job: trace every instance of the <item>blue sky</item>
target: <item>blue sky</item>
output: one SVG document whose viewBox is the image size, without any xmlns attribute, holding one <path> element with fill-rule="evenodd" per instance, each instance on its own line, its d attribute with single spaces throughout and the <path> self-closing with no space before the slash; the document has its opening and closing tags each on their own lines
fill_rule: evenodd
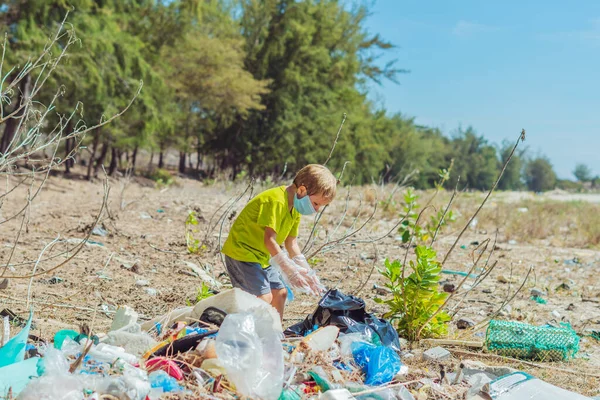
<svg viewBox="0 0 600 400">
<path fill-rule="evenodd" d="M 441 0 L 430 1 L 376 0 L 371 8 L 372 13 L 367 22 L 368 32 L 377 33 L 398 46 L 383 57 L 382 62 L 396 57 L 398 66 L 411 72 L 399 76 L 400 86 L 390 82 L 372 86 L 371 98 L 385 106 L 389 111 L 415 117 L 417 123 L 439 128 L 448 135 L 459 126 L 472 126 L 491 142 L 500 143 L 504 139 L 515 140 L 522 127 L 527 131 L 526 145 L 530 155 L 547 154 L 561 178 L 571 177 L 576 163 L 587 163 L 595 174 L 600 174 L 600 1 L 579 1 L 575 2 L 544 0 L 453 1 Z"/>
</svg>

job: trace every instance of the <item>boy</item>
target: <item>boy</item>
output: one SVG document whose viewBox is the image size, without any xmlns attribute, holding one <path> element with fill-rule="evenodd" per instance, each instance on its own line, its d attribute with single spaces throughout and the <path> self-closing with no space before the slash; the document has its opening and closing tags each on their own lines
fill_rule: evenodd
<svg viewBox="0 0 600 400">
<path fill-rule="evenodd" d="M 311 164 L 301 169 L 296 175 L 291 185 L 278 187 L 264 191 L 252 199 L 245 207 L 234 222 L 222 250 L 225 257 L 226 269 L 233 286 L 240 288 L 258 297 L 274 306 L 282 317 L 288 290 L 282 281 L 281 273 L 290 286 L 315 295 L 320 294 L 320 282 L 308 264 L 297 243 L 300 215 L 311 215 L 331 202 L 335 196 L 337 180 L 327 168 L 321 165 Z M 287 253 L 280 248 L 284 243 Z"/>
</svg>

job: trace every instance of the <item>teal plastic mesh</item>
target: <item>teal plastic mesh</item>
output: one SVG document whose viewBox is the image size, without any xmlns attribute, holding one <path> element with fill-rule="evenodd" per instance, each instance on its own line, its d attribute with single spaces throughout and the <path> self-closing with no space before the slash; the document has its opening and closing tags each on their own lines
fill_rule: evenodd
<svg viewBox="0 0 600 400">
<path fill-rule="evenodd" d="M 486 346 L 489 351 L 506 356 L 518 358 L 544 360 L 548 361 L 567 360 L 573 358 L 579 349 L 579 338 L 574 330 L 569 326 L 560 327 L 544 326 L 535 326 L 518 322 L 491 320 L 486 335 Z"/>
</svg>

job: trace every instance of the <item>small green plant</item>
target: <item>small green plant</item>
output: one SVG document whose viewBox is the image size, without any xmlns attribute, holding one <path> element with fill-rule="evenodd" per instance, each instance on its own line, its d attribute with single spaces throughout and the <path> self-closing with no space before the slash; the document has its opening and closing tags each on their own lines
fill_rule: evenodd
<svg viewBox="0 0 600 400">
<path fill-rule="evenodd" d="M 205 244 L 200 245 L 201 241 L 194 236 L 199 233 L 198 226 L 199 224 L 197 212 L 192 210 L 189 212 L 185 222 L 185 232 L 186 246 L 189 253 L 194 254 L 198 254 L 204 252 L 207 248 Z"/>
<path fill-rule="evenodd" d="M 403 243 L 409 243 L 412 236 L 417 243 L 423 243 L 430 239 L 434 238 L 437 232 L 452 222 L 456 220 L 454 213 L 450 209 L 446 214 L 444 210 L 438 210 L 435 214 L 431 216 L 428 222 L 422 225 L 417 225 L 417 219 L 422 207 L 418 204 L 419 196 L 410 188 L 404 193 L 404 219 L 397 232 L 401 235 Z M 449 179 L 450 173 L 450 169 L 441 169 L 438 173 L 440 180 L 436 184 L 436 192 L 433 197 L 443 188 L 443 184 Z M 429 203 L 434 199 L 432 198 Z"/>
<path fill-rule="evenodd" d="M 150 179 L 154 181 L 159 188 L 169 186 L 174 183 L 174 179 L 170 172 L 165 169 L 159 168 L 153 170 L 146 176 Z"/>
<path fill-rule="evenodd" d="M 322 262 L 324 260 L 314 257 L 307 260 L 307 261 L 311 267 L 315 267 L 318 263 Z"/>
<path fill-rule="evenodd" d="M 211 292 L 210 287 L 203 282 L 201 288 L 198 288 L 197 291 L 196 298 L 192 301 L 188 299 L 187 298 L 186 303 L 188 306 L 192 306 L 197 303 L 201 301 L 214 295 L 215 294 Z"/>
<path fill-rule="evenodd" d="M 417 202 L 419 196 L 410 188 L 404 193 L 404 200 L 405 204 L 403 209 L 404 213 L 404 219 L 397 232 L 401 235 L 403 243 L 408 243 L 413 235 L 416 240 L 423 241 L 427 240 L 428 236 L 421 226 L 417 224 L 418 210 L 420 206 Z"/>
<path fill-rule="evenodd" d="M 403 270 L 406 266 L 397 260 L 390 261 L 386 259 L 384 268 L 379 271 L 387 280 L 385 286 L 391 290 L 392 298 L 388 300 L 374 299 L 378 303 L 388 305 L 389 310 L 383 317 L 390 319 L 391 323 L 396 323 L 398 333 L 409 340 L 416 340 L 427 337 L 439 337 L 447 334 L 447 323 L 451 318 L 444 310 L 439 311 L 449 293 L 438 292 L 438 285 L 442 268 L 440 263 L 436 260 L 436 253 L 432 248 L 425 246 L 417 246 L 415 250 L 416 260 L 411 260 L 408 264 L 411 273 L 403 278 Z M 427 321 L 435 314 L 431 321 Z"/>
</svg>

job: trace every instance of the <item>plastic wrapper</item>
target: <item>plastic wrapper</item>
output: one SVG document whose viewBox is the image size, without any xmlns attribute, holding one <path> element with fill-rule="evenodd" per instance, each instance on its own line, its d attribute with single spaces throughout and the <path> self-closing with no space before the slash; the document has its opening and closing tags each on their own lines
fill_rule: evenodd
<svg viewBox="0 0 600 400">
<path fill-rule="evenodd" d="M 315 325 L 319 327 L 323 326 L 332 325 L 337 326 L 342 333 L 359 333 L 369 338 L 368 341 L 386 346 L 396 351 L 400 351 L 400 345 L 398 336 L 396 331 L 388 321 L 378 318 L 366 312 L 364 300 L 351 295 L 347 295 L 336 289 L 328 291 L 321 299 L 316 310 L 303 321 L 288 328 L 284 333 L 288 336 L 305 336 L 307 332 L 312 331 Z"/>
<path fill-rule="evenodd" d="M 83 370 L 73 374 L 69 373 L 70 364 L 65 353 L 75 352 L 77 347 L 82 347 L 69 339 L 67 339 L 60 350 L 50 347 L 44 350 L 44 356 L 39 365 L 40 378 L 33 378 L 16 399 L 20 400 L 85 400 L 84 393 L 88 391 L 112 395 L 120 399 L 143 400 L 150 390 L 150 384 L 147 380 L 147 373 L 120 360 L 121 376 L 105 376 L 88 372 Z"/>
<path fill-rule="evenodd" d="M 219 360 L 226 369 L 228 378 L 236 387 L 238 392 L 251 398 L 271 399 L 276 400 L 282 391 L 284 370 L 283 351 L 279 335 L 272 327 L 271 317 L 265 313 L 239 313 L 228 315 L 221 326 L 216 342 L 216 352 Z"/>
<path fill-rule="evenodd" d="M 354 342 L 352 345 L 352 353 L 355 361 L 365 374 L 365 384 L 372 386 L 378 386 L 390 382 L 399 371 L 402 365 L 399 355 L 391 349 L 384 346 L 376 346 L 372 344 L 361 342 Z"/>
<path fill-rule="evenodd" d="M 489 394 L 492 400 L 541 400 L 552 399 L 575 400 L 589 400 L 589 398 L 579 394 L 557 387 L 523 372 L 517 372 L 502 377 L 492 381 L 489 385 Z"/>
</svg>

